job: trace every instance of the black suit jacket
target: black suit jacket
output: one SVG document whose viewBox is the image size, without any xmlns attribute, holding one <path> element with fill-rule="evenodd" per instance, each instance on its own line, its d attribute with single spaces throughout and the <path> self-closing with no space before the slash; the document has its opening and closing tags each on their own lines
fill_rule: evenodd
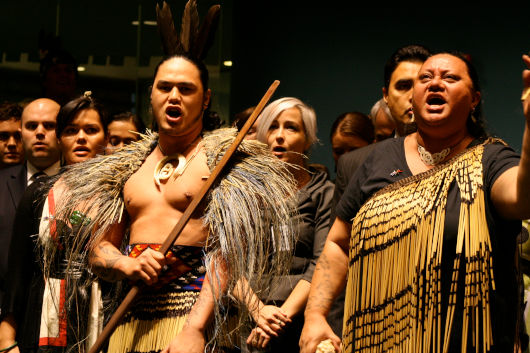
<svg viewBox="0 0 530 353">
<path fill-rule="evenodd" d="M 337 162 L 336 176 L 334 194 L 332 205 L 331 225 L 335 218 L 335 209 L 349 182 L 349 181 L 359 166 L 361 166 L 373 149 L 376 143 L 371 144 L 363 147 L 346 153 L 341 156 Z"/>
<path fill-rule="evenodd" d="M 7 271 L 8 255 L 10 245 L 12 237 L 13 225 L 17 206 L 21 199 L 27 184 L 27 171 L 25 163 L 23 164 L 10 167 L 0 170 L 0 304 L 4 289 L 4 282 Z"/>
</svg>

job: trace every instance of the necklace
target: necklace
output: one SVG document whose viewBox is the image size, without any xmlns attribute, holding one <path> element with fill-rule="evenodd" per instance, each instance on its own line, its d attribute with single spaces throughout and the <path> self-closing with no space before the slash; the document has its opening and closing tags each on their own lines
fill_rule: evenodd
<svg viewBox="0 0 530 353">
<path fill-rule="evenodd" d="M 161 146 L 159 141 L 157 145 L 160 150 L 164 156 L 164 158 L 158 162 L 155 168 L 154 173 L 154 180 L 156 185 L 160 188 L 161 181 L 166 181 L 170 179 L 172 175 L 175 175 L 175 179 L 182 175 L 188 166 L 194 158 L 197 155 L 201 145 L 201 143 L 197 144 L 194 152 L 190 158 L 186 160 L 185 156 L 179 153 L 174 154 L 166 156 L 164 151 Z M 192 145 L 200 136 L 200 135 L 190 144 Z"/>
<path fill-rule="evenodd" d="M 417 146 L 420 158 L 426 165 L 430 165 L 433 166 L 438 164 L 444 160 L 449 154 L 451 150 L 451 148 L 450 147 L 446 148 L 441 151 L 437 153 L 431 153 L 418 143 Z"/>
</svg>

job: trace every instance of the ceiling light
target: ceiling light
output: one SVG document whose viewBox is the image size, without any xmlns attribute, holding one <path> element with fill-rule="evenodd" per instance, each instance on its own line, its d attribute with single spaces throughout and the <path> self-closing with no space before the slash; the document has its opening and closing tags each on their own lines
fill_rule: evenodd
<svg viewBox="0 0 530 353">
<path fill-rule="evenodd" d="M 157 26 L 157 22 L 155 21 L 150 20 L 142 21 L 143 25 L 152 26 Z M 133 21 L 130 23 L 134 26 L 138 26 L 138 22 L 139 23 L 136 19 L 135 21 Z"/>
<path fill-rule="evenodd" d="M 231 67 L 233 65 L 232 61 L 228 60 L 226 61 L 225 62 L 224 60 L 223 65 L 227 67 Z"/>
</svg>

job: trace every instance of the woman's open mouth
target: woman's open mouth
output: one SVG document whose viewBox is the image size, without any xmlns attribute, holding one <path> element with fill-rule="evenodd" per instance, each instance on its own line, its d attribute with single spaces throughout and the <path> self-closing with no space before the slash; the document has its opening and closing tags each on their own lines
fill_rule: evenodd
<svg viewBox="0 0 530 353">
<path fill-rule="evenodd" d="M 275 156 L 281 156 L 288 151 L 285 147 L 279 146 L 275 146 L 277 147 L 273 147 L 272 151 Z"/>
<path fill-rule="evenodd" d="M 426 102 L 429 109 L 440 109 L 446 102 L 446 101 L 442 96 L 438 95 L 432 95 L 428 97 Z"/>
<path fill-rule="evenodd" d="M 91 151 L 88 147 L 84 146 L 79 146 L 75 148 L 74 149 L 73 151 L 76 156 L 84 156 L 88 155 Z"/>
</svg>

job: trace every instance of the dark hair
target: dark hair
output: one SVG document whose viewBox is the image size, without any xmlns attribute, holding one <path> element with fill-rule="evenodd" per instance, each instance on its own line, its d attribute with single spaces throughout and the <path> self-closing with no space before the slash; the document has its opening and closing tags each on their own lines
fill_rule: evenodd
<svg viewBox="0 0 530 353">
<path fill-rule="evenodd" d="M 113 115 L 111 119 L 109 120 L 109 124 L 115 121 L 128 121 L 132 123 L 135 127 L 137 131 L 137 132 L 144 133 L 146 128 L 144 122 L 135 114 L 131 112 L 127 111 L 128 112 L 123 112 Z"/>
<path fill-rule="evenodd" d="M 201 84 L 205 93 L 208 88 L 209 76 L 208 70 L 205 64 L 200 60 L 192 56 L 185 53 L 180 54 L 176 54 L 163 58 L 158 64 L 155 69 L 154 74 L 153 83 L 156 76 L 161 65 L 166 62 L 174 58 L 181 58 L 195 65 L 199 71 Z M 216 112 L 211 111 L 211 103 L 212 99 L 211 98 L 208 107 L 204 110 L 203 115 L 203 129 L 207 131 L 213 130 L 219 128 L 221 125 L 221 120 L 219 116 Z M 156 123 L 154 119 L 153 128 L 154 126 L 156 130 Z"/>
<path fill-rule="evenodd" d="M 372 143 L 374 140 L 374 127 L 372 122 L 370 118 L 366 115 L 362 113 L 358 112 L 347 112 L 338 116 L 334 122 L 332 126 L 330 135 L 330 139 L 332 139 L 336 132 L 340 132 L 342 135 L 351 136 L 356 136 L 364 140 L 369 143 Z"/>
<path fill-rule="evenodd" d="M 486 129 L 485 124 L 485 120 L 483 114 L 482 103 L 481 99 L 476 106 L 471 112 L 466 122 L 466 126 L 470 135 L 476 138 L 487 138 L 489 134 Z M 468 74 L 472 82 L 474 92 L 481 92 L 481 91 L 478 73 L 476 69 L 470 60 L 468 55 L 459 51 L 440 51 L 435 54 L 447 54 L 455 57 L 463 61 L 466 65 Z"/>
<path fill-rule="evenodd" d="M 235 118 L 232 124 L 232 126 L 237 128 L 237 130 L 241 130 L 241 129 L 244 125 L 252 113 L 255 109 L 255 106 L 251 106 L 242 111 L 234 115 Z"/>
<path fill-rule="evenodd" d="M 0 121 L 5 121 L 13 119 L 20 122 L 23 109 L 22 108 L 19 104 L 7 101 L 4 101 L 4 102 L 0 104 Z"/>
<path fill-rule="evenodd" d="M 73 120 L 80 111 L 88 109 L 92 109 L 96 111 L 100 117 L 100 121 L 102 125 L 106 135 L 109 121 L 108 120 L 108 116 L 103 106 L 96 101 L 89 95 L 85 94 L 86 95 L 81 96 L 70 101 L 63 106 L 61 108 L 57 116 L 56 134 L 57 138 L 60 138 L 64 130 Z"/>
<path fill-rule="evenodd" d="M 384 68 L 384 86 L 387 90 L 389 88 L 391 77 L 393 73 L 397 67 L 401 62 L 416 62 L 423 63 L 430 55 L 431 57 L 431 52 L 425 47 L 421 45 L 407 45 L 396 50 L 387 61 Z"/>
</svg>

